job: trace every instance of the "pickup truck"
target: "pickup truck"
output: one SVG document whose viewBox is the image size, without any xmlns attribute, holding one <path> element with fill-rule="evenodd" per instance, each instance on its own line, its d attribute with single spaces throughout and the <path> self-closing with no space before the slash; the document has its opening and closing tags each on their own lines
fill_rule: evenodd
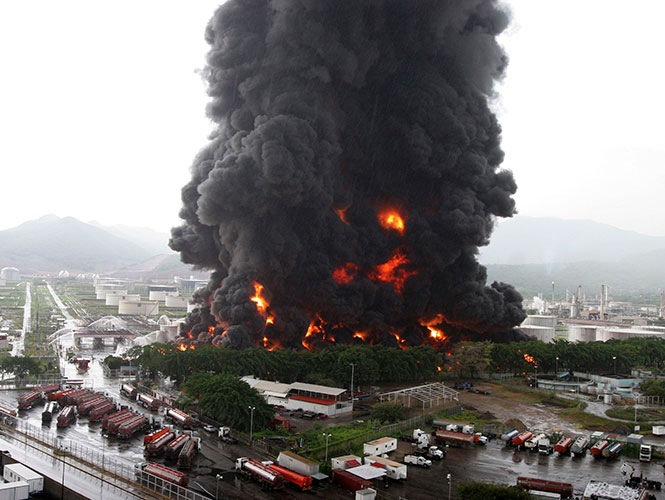
<svg viewBox="0 0 665 500">
<path fill-rule="evenodd" d="M 422 456 L 410 455 L 406 455 L 404 458 L 404 463 L 407 464 L 416 465 L 427 468 L 431 467 L 432 463 L 431 460 L 427 459 Z"/>
</svg>

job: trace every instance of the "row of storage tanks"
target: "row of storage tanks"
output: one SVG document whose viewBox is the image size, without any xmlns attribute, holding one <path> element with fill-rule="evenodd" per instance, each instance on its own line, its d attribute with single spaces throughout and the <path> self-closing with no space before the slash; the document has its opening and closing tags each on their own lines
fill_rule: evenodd
<svg viewBox="0 0 665 500">
<path fill-rule="evenodd" d="M 660 338 L 665 338 L 665 327 L 655 326 L 625 327 L 615 327 L 579 324 L 568 324 L 568 340 L 571 342 L 583 342 L 606 341 L 613 339 L 617 339 L 621 340 L 633 337 Z M 557 318 L 554 316 L 540 315 L 529 315 L 519 327 L 523 332 L 544 342 L 552 342 L 555 337 Z"/>
<path fill-rule="evenodd" d="M 130 293 L 129 287 L 124 284 L 105 283 L 94 286 L 97 300 L 105 300 L 105 304 L 111 306 L 119 306 L 118 314 L 132 314 L 155 315 L 159 314 L 159 304 L 163 302 L 166 307 L 179 308 L 186 308 L 189 313 L 194 306 L 190 304 L 187 297 L 181 296 L 175 287 L 160 286 L 160 287 L 149 286 L 149 300 L 142 300 L 140 294 Z"/>
</svg>

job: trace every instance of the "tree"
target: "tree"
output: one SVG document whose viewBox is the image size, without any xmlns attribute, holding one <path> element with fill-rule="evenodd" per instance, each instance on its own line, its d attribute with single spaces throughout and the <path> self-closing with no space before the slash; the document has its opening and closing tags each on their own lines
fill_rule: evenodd
<svg viewBox="0 0 665 500">
<path fill-rule="evenodd" d="M 246 432 L 250 431 L 250 422 L 253 418 L 253 430 L 259 430 L 265 428 L 271 423 L 274 417 L 274 410 L 264 400 L 257 391 L 234 375 L 223 374 L 213 375 L 207 372 L 194 372 L 188 379 L 182 388 L 193 398 L 198 399 L 198 405 L 201 412 L 223 424 Z M 253 414 L 249 407 L 254 407 Z"/>
<path fill-rule="evenodd" d="M 404 419 L 405 411 L 403 405 L 389 402 L 383 402 L 375 405 L 370 411 L 370 415 L 372 419 L 380 421 L 382 423 L 393 423 Z"/>
<path fill-rule="evenodd" d="M 457 487 L 457 498 L 464 500 L 529 500 L 533 498 L 527 491 L 519 487 L 505 485 L 471 481 L 467 481 L 460 483 Z"/>
<path fill-rule="evenodd" d="M 114 370 L 119 369 L 122 365 L 122 358 L 116 356 L 110 355 L 104 359 L 104 363 L 108 366 L 109 369 Z"/>
</svg>

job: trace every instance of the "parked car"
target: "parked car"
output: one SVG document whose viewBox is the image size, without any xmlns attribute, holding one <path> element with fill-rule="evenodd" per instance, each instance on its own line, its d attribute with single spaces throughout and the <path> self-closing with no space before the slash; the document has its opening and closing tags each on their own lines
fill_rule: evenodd
<svg viewBox="0 0 665 500">
<path fill-rule="evenodd" d="M 216 430 L 218 429 L 214 426 L 210 425 L 204 425 L 203 427 L 204 431 L 211 433 L 218 431 Z"/>
</svg>

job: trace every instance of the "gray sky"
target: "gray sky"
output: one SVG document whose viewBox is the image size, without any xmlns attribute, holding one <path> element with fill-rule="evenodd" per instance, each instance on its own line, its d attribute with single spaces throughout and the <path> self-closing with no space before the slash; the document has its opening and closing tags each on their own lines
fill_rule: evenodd
<svg viewBox="0 0 665 500">
<path fill-rule="evenodd" d="M 112 224 L 146 226 L 165 231 L 177 224 L 181 188 L 188 180 L 191 161 L 213 127 L 204 115 L 205 85 L 195 71 L 203 66 L 207 46 L 202 38 L 205 26 L 219 1 L 31 1 L 0 2 L 0 58 L 3 75 L 0 96 L 1 169 L 0 230 L 49 213 Z M 609 0 L 510 0 L 514 23 L 501 40 L 511 57 L 506 79 L 500 87 L 497 109 L 504 131 L 505 168 L 513 169 L 519 188 L 516 198 L 520 215 L 586 218 L 650 234 L 665 235 L 665 222 L 660 216 L 660 193 L 665 184 L 662 118 L 665 114 L 660 88 L 663 78 L 661 50 L 665 45 L 665 34 L 660 25 L 665 15 L 665 2 L 658 0 L 615 1 Z"/>
</svg>

